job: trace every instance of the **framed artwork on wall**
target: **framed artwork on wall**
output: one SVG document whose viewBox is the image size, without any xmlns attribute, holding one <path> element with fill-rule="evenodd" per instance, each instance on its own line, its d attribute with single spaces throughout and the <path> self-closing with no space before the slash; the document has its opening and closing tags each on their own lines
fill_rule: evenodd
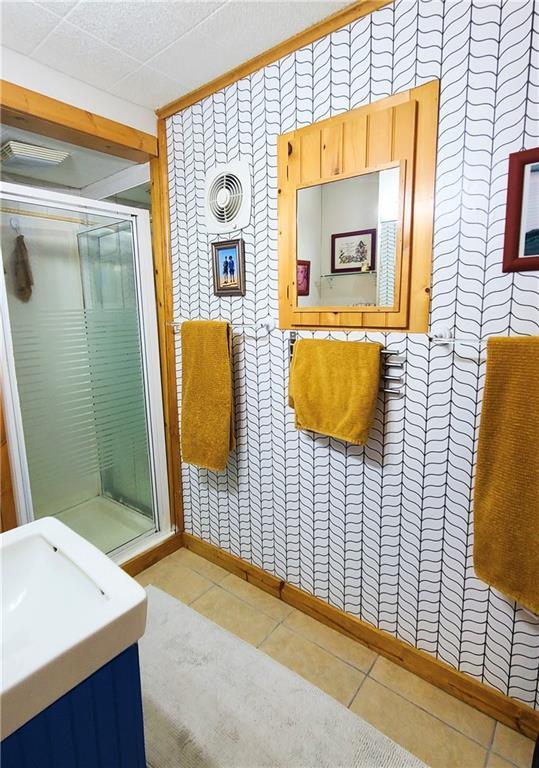
<svg viewBox="0 0 539 768">
<path fill-rule="evenodd" d="M 331 272 L 336 274 L 340 273 L 365 272 L 375 270 L 376 240 L 376 229 L 362 230 L 335 234 L 331 235 Z"/>
<path fill-rule="evenodd" d="M 503 272 L 516 271 L 539 270 L 539 147 L 510 154 L 509 159 L 509 170 L 503 264 Z"/>
<path fill-rule="evenodd" d="M 245 266 L 244 243 L 242 239 L 232 240 L 212 243 L 212 257 L 214 292 L 218 296 L 245 296 Z"/>
<path fill-rule="evenodd" d="M 310 270 L 311 262 L 307 260 L 297 260 L 297 296 L 308 296 L 310 292 Z"/>
</svg>

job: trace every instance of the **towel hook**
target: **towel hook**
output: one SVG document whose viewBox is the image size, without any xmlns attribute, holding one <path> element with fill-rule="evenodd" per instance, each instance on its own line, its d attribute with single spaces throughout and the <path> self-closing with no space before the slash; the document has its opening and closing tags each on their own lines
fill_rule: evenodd
<svg viewBox="0 0 539 768">
<path fill-rule="evenodd" d="M 16 233 L 20 237 L 21 233 L 18 220 L 15 217 L 11 217 L 9 222 L 11 227 Z"/>
</svg>

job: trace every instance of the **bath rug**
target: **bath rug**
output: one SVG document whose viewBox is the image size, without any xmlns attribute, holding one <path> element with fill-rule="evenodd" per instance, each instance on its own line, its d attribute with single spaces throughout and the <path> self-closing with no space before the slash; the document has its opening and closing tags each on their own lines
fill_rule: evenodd
<svg viewBox="0 0 539 768">
<path fill-rule="evenodd" d="M 148 592 L 148 619 L 146 632 L 139 644 L 143 694 L 147 762 L 150 768 L 424 768 L 425 764 L 320 690 L 257 649 L 233 635 L 157 588 L 149 586 Z"/>
</svg>

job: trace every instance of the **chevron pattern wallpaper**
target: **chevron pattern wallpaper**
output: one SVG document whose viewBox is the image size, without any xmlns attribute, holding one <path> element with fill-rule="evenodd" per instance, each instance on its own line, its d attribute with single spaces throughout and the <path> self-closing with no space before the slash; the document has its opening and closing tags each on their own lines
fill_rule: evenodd
<svg viewBox="0 0 539 768">
<path fill-rule="evenodd" d="M 431 329 L 448 326 L 460 335 L 539 334 L 539 273 L 501 273 L 508 153 L 539 145 L 539 8 L 530 0 L 442 2 L 436 0 L 398 1 L 276 62 L 167 120 L 175 318 L 224 318 L 235 324 L 251 324 L 277 314 L 276 135 L 440 77 L 441 81 Z M 358 447 L 319 435 L 295 431 L 287 399 L 289 333 L 274 330 L 270 335 L 236 332 L 233 345 L 237 442 L 226 472 L 219 474 L 186 465 L 182 466 L 187 530 L 421 649 L 531 707 L 539 707 L 539 621 L 474 577 L 472 561 L 474 466 L 485 369 L 485 343 L 459 344 L 455 350 L 429 343 L 427 335 L 369 333 L 365 336 L 401 353 L 407 364 L 403 399 L 380 395 L 375 423 L 367 447 Z M 246 243 L 247 292 L 243 299 L 213 296 L 209 245 L 216 238 L 205 231 L 204 182 L 206 168 L 241 156 L 252 164 L 253 206 L 250 225 L 241 233 Z M 362 339 L 365 333 L 322 332 L 319 337 Z"/>
</svg>

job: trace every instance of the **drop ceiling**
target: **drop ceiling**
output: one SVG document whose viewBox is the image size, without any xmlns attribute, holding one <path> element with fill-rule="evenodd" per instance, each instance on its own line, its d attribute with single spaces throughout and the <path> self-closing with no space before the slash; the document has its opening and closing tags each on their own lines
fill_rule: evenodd
<svg viewBox="0 0 539 768">
<path fill-rule="evenodd" d="M 306 28 L 349 4 L 350 0 L 250 0 L 200 1 L 178 0 L 174 2 L 155 0 L 123 1 L 89 0 L 45 2 L 22 1 L 1 1 L 1 41 L 3 46 L 17 51 L 36 61 L 135 104 L 154 109 L 188 92 Z"/>
</svg>

